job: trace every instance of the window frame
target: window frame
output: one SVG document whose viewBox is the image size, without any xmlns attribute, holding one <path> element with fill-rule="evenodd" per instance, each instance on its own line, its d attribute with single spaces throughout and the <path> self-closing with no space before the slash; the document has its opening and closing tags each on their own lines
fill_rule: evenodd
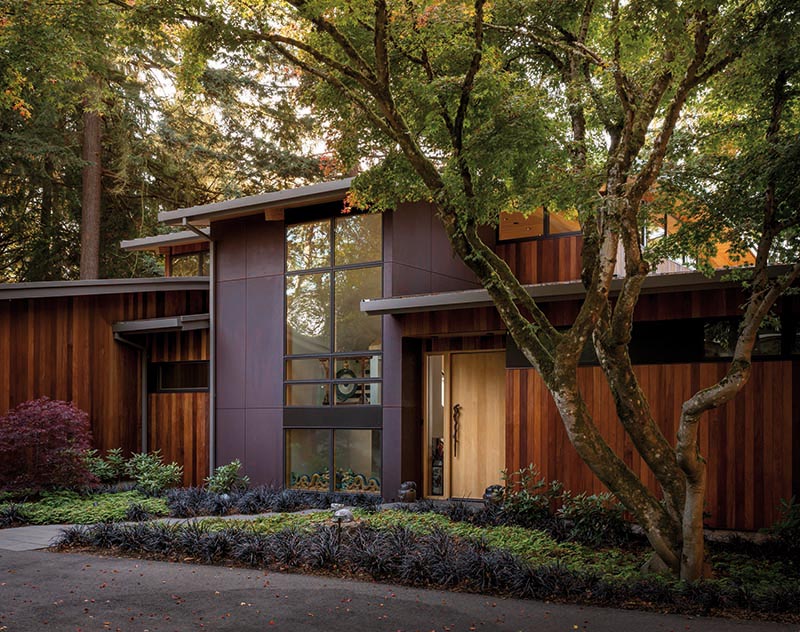
<svg viewBox="0 0 800 632">
<path fill-rule="evenodd" d="M 496 243 L 501 244 L 521 243 L 535 241 L 542 241 L 550 239 L 558 239 L 566 237 L 577 236 L 583 235 L 581 230 L 556 233 L 550 233 L 550 218 L 551 210 L 546 206 L 542 206 L 543 214 L 543 219 L 542 234 L 534 236 L 501 239 L 500 232 L 499 215 L 498 218 L 498 224 L 496 230 Z"/>
<path fill-rule="evenodd" d="M 384 481 L 383 436 L 383 429 L 379 427 L 364 427 L 360 426 L 352 427 L 326 425 L 322 426 L 306 425 L 298 425 L 289 427 L 284 426 L 282 435 L 283 483 L 284 488 L 290 490 L 307 491 L 313 493 L 342 493 L 372 495 L 380 496 L 383 492 Z M 362 430 L 379 433 L 380 456 L 379 479 L 380 488 L 378 492 L 337 490 L 335 486 L 336 481 L 335 460 L 335 452 L 336 448 L 335 435 L 337 430 Z M 314 430 L 318 431 L 325 430 L 328 434 L 328 450 L 327 461 L 329 477 L 328 490 L 315 490 L 292 487 L 289 482 L 290 466 L 288 455 L 288 436 L 290 431 Z"/>
<path fill-rule="evenodd" d="M 337 219 L 367 214 L 352 210 L 350 214 L 337 213 L 295 222 L 287 222 L 284 226 L 284 246 L 283 259 L 284 263 L 283 324 L 283 348 L 282 369 L 283 385 L 282 394 L 284 410 L 330 411 L 334 409 L 378 409 L 382 407 L 383 397 L 383 321 L 381 316 L 381 350 L 335 351 L 336 339 L 336 272 L 341 271 L 364 269 L 376 269 L 380 280 L 380 292 L 382 296 L 385 289 L 383 249 L 385 244 L 385 225 L 382 214 L 376 214 L 380 219 L 380 233 L 381 237 L 380 260 L 337 265 L 335 253 L 336 227 Z M 288 277 L 324 273 L 329 275 L 329 297 L 328 301 L 329 335 L 329 353 L 288 354 L 288 302 L 286 292 L 286 281 Z M 329 266 L 289 271 L 287 267 L 289 245 L 285 234 L 290 227 L 305 224 L 317 223 L 327 221 L 330 227 L 328 236 Z M 335 369 L 337 358 L 350 358 L 359 356 L 380 356 L 381 373 L 378 377 L 370 378 L 357 377 L 352 379 L 335 378 Z M 380 402 L 348 405 L 336 403 L 337 386 L 348 384 L 377 384 L 380 390 Z M 323 359 L 328 359 L 328 375 L 327 379 L 288 380 L 288 360 L 311 359 Z M 287 394 L 289 385 L 322 384 L 328 385 L 328 403 L 320 405 L 298 404 L 289 404 Z"/>
<path fill-rule="evenodd" d="M 182 360 L 180 361 L 174 361 L 152 362 L 148 364 L 148 375 L 151 376 L 148 380 L 148 394 L 190 393 L 193 392 L 210 392 L 210 365 L 209 360 Z M 186 365 L 201 365 L 205 365 L 206 369 L 207 385 L 202 387 L 166 388 L 163 385 L 163 369 L 165 366 Z"/>
</svg>

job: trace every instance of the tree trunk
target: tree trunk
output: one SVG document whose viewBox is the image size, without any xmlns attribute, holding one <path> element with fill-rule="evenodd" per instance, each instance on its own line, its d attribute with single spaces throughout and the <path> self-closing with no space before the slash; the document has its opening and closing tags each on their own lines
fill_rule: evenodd
<svg viewBox="0 0 800 632">
<path fill-rule="evenodd" d="M 101 204 L 102 182 L 101 144 L 102 140 L 102 118 L 98 112 L 86 108 L 83 114 L 84 127 L 82 156 L 85 163 L 82 172 L 81 252 L 80 263 L 80 279 L 94 279 L 99 278 Z"/>
</svg>

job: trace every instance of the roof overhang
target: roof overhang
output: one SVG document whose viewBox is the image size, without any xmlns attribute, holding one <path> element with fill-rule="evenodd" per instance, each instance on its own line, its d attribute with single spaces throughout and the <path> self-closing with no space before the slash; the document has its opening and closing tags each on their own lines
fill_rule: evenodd
<svg viewBox="0 0 800 632">
<path fill-rule="evenodd" d="M 20 283 L 0 284 L 0 300 L 44 298 L 156 292 L 202 290 L 209 291 L 209 277 L 157 277 L 140 279 L 110 279 Z"/>
<path fill-rule="evenodd" d="M 260 213 L 273 209 L 283 209 L 335 201 L 343 199 L 350 187 L 352 177 L 334 181 L 321 183 L 257 195 L 239 198 L 216 203 L 168 211 L 160 212 L 158 216 L 159 221 L 172 225 L 185 225 L 206 226 L 212 221 L 227 219 Z"/>
<path fill-rule="evenodd" d="M 361 311 L 371 315 L 398 314 L 463 309 L 470 309 L 494 306 L 486 288 L 466 290 L 365 300 L 361 300 Z M 685 272 L 654 274 L 647 277 L 643 283 L 642 294 L 648 294 L 684 291 L 716 289 L 740 285 L 735 281 L 725 279 L 729 271 L 721 270 L 712 277 L 708 277 L 698 272 Z M 549 283 L 525 285 L 526 290 L 536 301 L 541 303 L 582 299 L 586 293 L 581 280 Z M 622 287 L 623 279 L 617 278 L 612 281 L 611 290 L 612 295 L 618 294 Z M 770 273 L 777 275 L 786 270 L 782 266 L 775 266 Z"/>
<path fill-rule="evenodd" d="M 182 315 L 171 317 L 165 317 L 116 322 L 112 326 L 113 334 L 144 334 L 188 331 L 208 329 L 210 325 L 209 313 L 204 314 Z"/>
<path fill-rule="evenodd" d="M 209 229 L 200 229 L 207 237 L 203 237 L 191 230 L 187 230 L 168 234 L 158 235 L 120 241 L 120 249 L 127 251 L 141 251 L 158 250 L 159 248 L 183 245 L 189 245 L 203 243 L 208 240 Z"/>
</svg>

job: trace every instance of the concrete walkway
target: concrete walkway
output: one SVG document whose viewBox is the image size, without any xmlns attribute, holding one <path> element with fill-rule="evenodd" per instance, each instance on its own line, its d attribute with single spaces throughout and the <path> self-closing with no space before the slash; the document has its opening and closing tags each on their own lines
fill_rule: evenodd
<svg viewBox="0 0 800 632">
<path fill-rule="evenodd" d="M 240 632 L 282 630 L 297 632 L 324 630 L 328 632 L 431 632 L 523 632 L 798 632 L 800 626 L 753 621 L 738 621 L 566 605 L 419 589 L 383 584 L 246 569 L 159 562 L 74 553 L 55 553 L 47 551 L 0 552 L 0 631 L 97 631 L 144 632 L 215 630 Z"/>
</svg>

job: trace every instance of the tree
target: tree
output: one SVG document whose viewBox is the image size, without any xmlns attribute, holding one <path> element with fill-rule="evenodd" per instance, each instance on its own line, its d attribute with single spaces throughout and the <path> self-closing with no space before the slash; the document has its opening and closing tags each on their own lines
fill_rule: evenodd
<svg viewBox="0 0 800 632">
<path fill-rule="evenodd" d="M 684 405 L 677 447 L 660 432 L 634 374 L 628 350 L 635 307 L 654 255 L 642 245 L 643 197 L 655 188 L 665 167 L 702 157 L 705 150 L 692 121 L 711 116 L 722 76 L 731 73 L 749 81 L 751 96 L 761 95 L 769 84 L 780 94 L 770 128 L 796 129 L 795 90 L 765 75 L 770 63 L 756 65 L 759 48 L 780 30 L 790 29 L 797 42 L 797 10 L 783 2 L 661 3 L 498 1 L 361 1 L 209 2 L 179 3 L 178 19 L 193 24 L 203 43 L 260 57 L 278 55 L 301 73 L 299 91 L 329 125 L 329 137 L 346 165 L 360 161 L 372 167 L 356 181 L 353 201 L 380 210 L 422 198 L 433 201 L 454 249 L 487 289 L 514 341 L 541 375 L 558 408 L 569 437 L 580 457 L 636 518 L 655 551 L 653 561 L 691 581 L 700 577 L 703 565 L 702 513 L 706 472 L 698 449 L 696 428 L 702 413 L 732 398 L 747 380 L 756 331 L 775 301 L 798 276 L 797 210 L 791 187 L 765 181 L 764 204 L 738 205 L 738 213 L 747 218 L 748 236 L 738 244 L 756 249 L 756 265 L 747 273 L 749 298 L 729 372 L 718 384 L 695 395 Z M 496 225 L 500 209 L 531 209 L 543 204 L 577 213 L 583 236 L 582 271 L 585 299 L 571 328 L 557 331 L 504 263 L 479 237 L 480 226 Z M 590 338 L 615 400 L 619 420 L 664 492 L 661 502 L 606 444 L 593 422 L 576 383 L 579 355 Z M 712 204 L 704 221 L 684 221 L 683 242 L 697 249 L 721 210 Z M 611 301 L 610 286 L 617 257 L 624 257 L 625 276 L 620 294 Z M 768 131 L 764 157 L 773 168 L 787 157 Z M 768 264 L 779 260 L 790 263 L 788 271 L 773 279 Z M 750 179 L 751 194 L 761 184 Z M 753 147 L 744 141 L 736 153 Z M 770 202 L 787 193 L 787 201 Z"/>
<path fill-rule="evenodd" d="M 121 252 L 116 244 L 122 239 L 158 232 L 157 212 L 277 188 L 296 181 L 322 178 L 321 164 L 305 142 L 311 126 L 308 117 L 296 115 L 280 78 L 255 72 L 249 59 L 233 59 L 215 68 L 203 68 L 194 73 L 178 67 L 183 39 L 192 35 L 179 25 L 169 28 L 161 23 L 161 14 L 148 4 L 111 0 L 104 1 L 0 0 L 0 201 L 0 279 L 30 281 L 99 276 L 151 276 L 160 272 L 153 255 Z"/>
</svg>

